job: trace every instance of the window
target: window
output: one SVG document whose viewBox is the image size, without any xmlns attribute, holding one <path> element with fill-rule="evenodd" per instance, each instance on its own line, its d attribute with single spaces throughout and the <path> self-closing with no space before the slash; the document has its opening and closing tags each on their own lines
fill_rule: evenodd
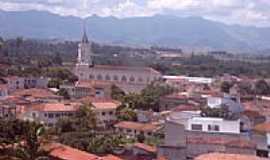
<svg viewBox="0 0 270 160">
<path fill-rule="evenodd" d="M 36 117 L 36 113 L 32 113 L 32 117 L 35 118 Z"/>
<path fill-rule="evenodd" d="M 113 115 L 113 112 L 111 111 L 110 110 L 109 115 Z"/>
<path fill-rule="evenodd" d="M 99 80 L 103 80 L 102 75 L 98 75 L 97 79 Z"/>
<path fill-rule="evenodd" d="M 49 113 L 48 116 L 49 118 L 53 118 L 55 116 L 51 113 Z"/>
<path fill-rule="evenodd" d="M 94 75 L 90 74 L 89 77 L 89 79 L 93 80 L 95 77 Z"/>
<path fill-rule="evenodd" d="M 127 79 L 124 75 L 121 80 L 126 82 L 127 80 Z"/>
<path fill-rule="evenodd" d="M 202 125 L 200 124 L 192 124 L 191 126 L 191 130 L 198 131 L 202 131 Z"/>
<path fill-rule="evenodd" d="M 118 76 L 116 75 L 114 75 L 113 78 L 115 81 L 118 81 Z"/>
<path fill-rule="evenodd" d="M 106 80 L 110 81 L 111 79 L 109 75 L 106 75 L 105 79 L 106 77 Z"/>
<path fill-rule="evenodd" d="M 107 114 L 104 112 L 102 112 L 102 115 L 105 116 Z"/>
<path fill-rule="evenodd" d="M 129 81 L 130 79 L 130 82 L 134 82 L 135 80 L 135 78 L 134 77 L 130 77 Z"/>
<path fill-rule="evenodd" d="M 208 131 L 219 131 L 220 129 L 218 125 L 208 125 Z"/>
<path fill-rule="evenodd" d="M 148 132 L 147 135 L 150 136 L 153 134 L 150 132 Z"/>
</svg>

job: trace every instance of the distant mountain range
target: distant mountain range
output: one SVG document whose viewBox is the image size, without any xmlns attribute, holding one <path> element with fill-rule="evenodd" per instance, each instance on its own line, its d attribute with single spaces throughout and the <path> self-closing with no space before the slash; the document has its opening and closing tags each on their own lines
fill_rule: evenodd
<svg viewBox="0 0 270 160">
<path fill-rule="evenodd" d="M 95 41 L 100 42 L 115 44 L 142 46 L 148 46 L 153 45 L 171 47 L 179 47 L 191 50 L 223 50 L 249 52 L 258 51 L 269 51 L 270 47 L 270 28 L 260 28 L 235 25 L 227 25 L 217 22 L 211 21 L 198 17 L 181 17 L 162 15 L 158 15 L 151 17 L 136 17 L 120 19 L 113 17 L 107 17 L 91 16 L 86 19 L 87 30 L 90 38 Z M 48 12 L 34 11 L 12 12 L 0 11 L 0 36 L 7 38 L 13 38 L 18 36 L 22 36 L 26 38 L 51 39 L 79 40 L 81 36 L 83 20 L 77 17 L 69 16 L 65 17 L 54 14 Z"/>
</svg>

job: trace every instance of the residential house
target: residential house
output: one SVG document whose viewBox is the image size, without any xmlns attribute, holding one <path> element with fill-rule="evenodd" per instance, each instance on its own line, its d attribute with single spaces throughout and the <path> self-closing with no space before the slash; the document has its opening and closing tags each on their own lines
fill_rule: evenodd
<svg viewBox="0 0 270 160">
<path fill-rule="evenodd" d="M 51 91 L 47 89 L 41 89 L 33 88 L 31 89 L 21 89 L 16 91 L 11 94 L 11 96 L 16 97 L 23 97 L 25 99 L 30 101 L 34 103 L 35 102 L 45 102 L 43 103 L 52 102 L 58 102 L 64 98 L 55 94 Z"/>
<path fill-rule="evenodd" d="M 206 117 L 202 117 L 200 113 L 202 111 L 179 111 L 181 112 L 173 111 L 167 118 L 164 131 L 165 133 L 165 138 L 163 143 L 158 146 L 158 156 L 163 156 L 171 160 L 181 160 L 192 159 L 198 155 L 213 152 L 236 153 L 240 153 L 247 154 L 256 155 L 256 144 L 251 141 L 249 135 L 241 133 L 240 119 L 235 119 L 229 120 L 221 118 Z"/>
<path fill-rule="evenodd" d="M 84 80 L 86 81 L 77 81 L 75 85 L 65 84 L 60 86 L 60 88 L 66 89 L 71 98 L 81 98 L 85 97 L 90 96 L 97 98 L 110 98 L 111 96 L 111 91 L 112 83 L 108 82 L 98 81 L 88 81 Z"/>
<path fill-rule="evenodd" d="M 35 104 L 25 108 L 25 111 L 22 115 L 21 113 L 20 119 L 26 120 L 39 122 L 49 127 L 51 127 L 55 125 L 59 119 L 63 118 L 64 117 L 71 117 L 75 115 L 78 110 L 80 106 L 80 104 L 78 103 L 69 103 L 59 102 L 57 103 L 47 103 Z"/>
<path fill-rule="evenodd" d="M 8 93 L 11 93 L 15 91 L 16 90 L 20 89 L 24 89 L 24 79 L 23 77 L 12 76 L 4 78 L 7 83 L 8 87 Z"/>
<path fill-rule="evenodd" d="M 118 107 L 119 107 L 121 103 L 117 101 L 113 100 L 96 100 L 92 102 L 91 103 L 94 108 L 93 109 L 96 115 L 96 118 L 98 123 L 97 125 L 101 127 L 104 127 L 109 126 L 115 123 L 117 119 L 116 115 L 116 111 Z"/>
<path fill-rule="evenodd" d="M 131 138 L 135 138 L 139 135 L 143 135 L 147 138 L 148 137 L 154 136 L 152 135 L 157 132 L 160 128 L 160 126 L 155 124 L 149 123 L 143 123 L 127 121 L 122 121 L 114 125 L 115 129 L 116 127 L 116 132 L 120 133 L 121 134 L 126 135 Z"/>
</svg>

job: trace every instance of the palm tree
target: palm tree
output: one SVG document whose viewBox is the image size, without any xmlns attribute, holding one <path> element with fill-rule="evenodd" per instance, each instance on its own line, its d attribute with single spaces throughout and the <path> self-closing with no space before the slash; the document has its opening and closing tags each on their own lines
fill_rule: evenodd
<svg viewBox="0 0 270 160">
<path fill-rule="evenodd" d="M 31 122 L 26 122 L 24 125 L 24 132 L 20 138 L 21 142 L 15 147 L 15 157 L 16 157 L 22 160 L 37 160 L 46 159 L 48 154 L 47 152 L 43 150 L 41 146 L 43 142 L 42 141 L 44 140 L 42 136 L 45 135 L 45 130 L 43 126 L 39 124 Z"/>
</svg>

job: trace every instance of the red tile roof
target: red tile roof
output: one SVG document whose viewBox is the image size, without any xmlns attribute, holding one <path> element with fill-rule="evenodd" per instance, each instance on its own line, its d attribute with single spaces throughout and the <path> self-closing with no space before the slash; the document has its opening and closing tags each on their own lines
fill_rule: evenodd
<svg viewBox="0 0 270 160">
<path fill-rule="evenodd" d="M 176 107 L 174 108 L 173 109 L 172 111 L 176 112 L 187 111 L 193 111 L 200 110 L 200 108 L 195 106 L 191 104 L 181 104 Z"/>
<path fill-rule="evenodd" d="M 83 151 L 58 143 L 50 143 L 52 144 L 45 145 L 44 148 L 47 151 L 49 151 L 49 155 L 52 157 L 57 158 L 63 160 L 124 160 L 116 156 L 110 154 L 102 157 L 96 156 L 98 155 L 93 154 Z"/>
<path fill-rule="evenodd" d="M 160 74 L 160 73 L 152 68 L 148 67 L 141 67 L 125 66 L 120 66 L 104 65 L 95 65 L 94 68 L 97 69 L 102 69 L 115 70 L 119 71 L 124 70 L 132 71 L 143 72 L 147 72 L 151 73 Z"/>
<path fill-rule="evenodd" d="M 175 93 L 168 95 L 164 96 L 164 98 L 168 98 L 179 99 L 185 99 L 189 98 L 185 95 L 180 94 L 176 93 Z"/>
<path fill-rule="evenodd" d="M 248 155 L 232 154 L 216 153 L 208 153 L 210 154 L 205 154 L 201 155 L 194 159 L 197 160 L 267 160 L 264 158 L 257 157 L 253 155 Z"/>
<path fill-rule="evenodd" d="M 106 101 L 108 102 L 92 102 L 92 104 L 95 108 L 96 109 L 117 109 L 119 107 L 121 103 Z"/>
<path fill-rule="evenodd" d="M 264 123 L 256 125 L 254 128 L 255 131 L 262 133 L 270 133 L 270 122 L 266 123 Z"/>
<path fill-rule="evenodd" d="M 152 146 L 147 145 L 143 143 L 135 143 L 134 146 L 135 147 L 143 150 L 147 152 L 154 153 L 158 152 L 157 151 L 157 148 Z"/>
<path fill-rule="evenodd" d="M 78 110 L 80 105 L 79 103 L 47 103 L 43 104 L 39 104 L 31 105 L 33 106 L 29 107 L 29 110 L 41 111 L 46 112 L 73 112 Z"/>
<path fill-rule="evenodd" d="M 10 95 L 15 96 L 23 97 L 26 96 L 30 96 L 36 98 L 57 98 L 61 97 L 54 94 L 54 93 L 47 89 L 38 89 L 35 88 L 31 89 L 24 89 L 16 91 L 12 94 Z"/>
<path fill-rule="evenodd" d="M 74 148 L 64 145 L 56 143 L 55 143 L 48 146 L 47 145 L 47 149 L 51 152 L 50 153 L 49 155 L 53 157 L 58 158 L 62 160 L 97 160 L 101 159 L 97 156 L 93 154 L 88 153 Z"/>
<path fill-rule="evenodd" d="M 159 126 L 149 123 L 142 123 L 127 121 L 123 121 L 121 122 L 120 122 L 116 124 L 115 125 L 116 128 L 135 129 L 133 130 L 144 131 L 154 131 L 158 129 L 159 127 Z"/>
</svg>

